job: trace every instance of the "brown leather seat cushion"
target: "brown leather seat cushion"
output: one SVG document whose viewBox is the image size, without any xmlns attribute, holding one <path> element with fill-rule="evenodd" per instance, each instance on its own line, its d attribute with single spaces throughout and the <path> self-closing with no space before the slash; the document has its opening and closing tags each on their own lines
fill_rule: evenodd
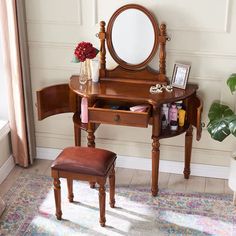
<svg viewBox="0 0 236 236">
<path fill-rule="evenodd" d="M 56 160 L 52 163 L 51 168 L 54 169 L 58 170 L 71 172 L 84 174 L 101 176 L 105 176 L 112 165 L 115 162 L 116 158 L 116 154 L 110 151 L 105 150 L 96 148 L 84 147 L 68 147 L 63 150 L 59 155 Z"/>
</svg>

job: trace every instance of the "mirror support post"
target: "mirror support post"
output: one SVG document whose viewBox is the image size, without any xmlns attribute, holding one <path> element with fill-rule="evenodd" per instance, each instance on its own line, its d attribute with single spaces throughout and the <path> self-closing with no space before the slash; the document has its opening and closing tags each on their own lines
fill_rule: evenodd
<svg viewBox="0 0 236 236">
<path fill-rule="evenodd" d="M 166 30 L 166 26 L 165 24 L 161 24 L 160 29 L 160 35 L 159 40 L 160 38 L 160 47 L 159 62 L 160 74 L 161 74 L 165 75 L 166 73 L 166 51 L 165 49 L 167 37 Z"/>
<path fill-rule="evenodd" d="M 99 73 L 101 78 L 104 78 L 106 75 L 106 55 L 105 40 L 106 36 L 105 27 L 106 23 L 103 21 L 101 21 L 100 24 L 100 30 L 99 34 L 100 44 L 100 73 Z"/>
</svg>

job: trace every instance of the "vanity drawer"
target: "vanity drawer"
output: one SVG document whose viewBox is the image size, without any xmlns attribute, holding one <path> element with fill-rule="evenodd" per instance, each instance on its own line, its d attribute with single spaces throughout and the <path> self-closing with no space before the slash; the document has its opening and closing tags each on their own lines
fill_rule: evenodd
<svg viewBox="0 0 236 236">
<path fill-rule="evenodd" d="M 142 127 L 147 127 L 148 125 L 149 120 L 150 116 L 151 106 L 148 106 L 148 107 L 147 111 L 143 112 L 135 112 L 127 110 L 119 110 L 113 109 L 106 104 L 102 104 L 98 102 L 92 107 L 88 107 L 89 113 L 89 122 L 102 123 L 127 126 Z"/>
</svg>

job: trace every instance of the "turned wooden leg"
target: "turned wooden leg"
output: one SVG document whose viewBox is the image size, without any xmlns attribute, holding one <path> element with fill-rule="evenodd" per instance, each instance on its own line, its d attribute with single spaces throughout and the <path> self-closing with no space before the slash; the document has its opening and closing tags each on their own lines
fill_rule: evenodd
<svg viewBox="0 0 236 236">
<path fill-rule="evenodd" d="M 106 220 L 105 215 L 105 201 L 106 197 L 105 188 L 105 181 L 101 183 L 99 183 L 99 200 L 100 216 L 100 224 L 103 228 L 105 225 Z"/>
<path fill-rule="evenodd" d="M 193 129 L 191 125 L 190 125 L 188 130 L 186 131 L 185 140 L 185 165 L 183 173 L 184 173 L 184 177 L 185 179 L 189 179 L 190 171 L 191 154 L 192 150 L 193 131 Z"/>
<path fill-rule="evenodd" d="M 94 149 L 95 145 L 95 137 L 94 133 L 95 125 L 94 123 L 89 123 L 88 126 L 88 132 L 87 130 L 88 134 L 87 139 L 88 141 L 87 146 L 89 147 L 93 147 Z M 95 188 L 95 184 L 97 183 L 93 182 L 90 182 L 90 188 Z"/>
<path fill-rule="evenodd" d="M 61 220 L 62 218 L 61 203 L 61 191 L 60 182 L 59 178 L 54 178 L 54 195 L 55 199 L 56 211 L 56 216 L 58 220 Z"/>
<path fill-rule="evenodd" d="M 88 141 L 87 146 L 90 147 L 95 147 L 95 137 L 94 133 L 95 125 L 96 124 L 90 123 L 88 125 L 88 131 L 87 129 L 88 134 L 87 139 Z"/>
<path fill-rule="evenodd" d="M 78 128 L 78 126 L 74 124 L 74 134 L 75 146 L 81 146 L 81 130 L 79 126 Z"/>
<path fill-rule="evenodd" d="M 160 145 L 159 140 L 158 138 L 153 136 L 152 139 L 153 139 L 152 148 L 152 190 L 151 188 L 152 194 L 153 196 L 157 196 L 158 192 L 158 183 L 159 165 L 159 161 L 160 153 L 159 149 Z"/>
<path fill-rule="evenodd" d="M 68 192 L 68 196 L 69 202 L 73 202 L 74 195 L 73 194 L 73 179 L 69 179 L 68 177 L 67 182 Z"/>
<path fill-rule="evenodd" d="M 113 208 L 115 207 L 115 171 L 114 166 L 112 172 L 109 177 L 110 193 L 110 207 Z"/>
</svg>

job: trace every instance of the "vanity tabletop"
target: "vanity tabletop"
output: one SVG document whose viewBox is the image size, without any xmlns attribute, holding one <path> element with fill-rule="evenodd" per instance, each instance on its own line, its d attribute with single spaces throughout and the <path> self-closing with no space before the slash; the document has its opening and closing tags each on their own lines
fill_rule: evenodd
<svg viewBox="0 0 236 236">
<path fill-rule="evenodd" d="M 198 86 L 193 84 L 187 84 L 186 88 L 185 90 L 177 88 L 173 88 L 173 92 L 168 92 L 164 90 L 162 93 L 152 94 L 149 92 L 151 84 L 139 83 L 135 83 L 111 81 L 112 80 L 106 81 L 101 81 L 97 83 L 91 82 L 93 81 L 88 81 L 85 85 L 81 85 L 79 81 L 79 76 L 73 75 L 70 79 L 69 85 L 70 89 L 80 96 L 89 98 L 111 99 L 125 101 L 132 101 L 143 102 L 151 104 L 157 106 L 164 103 L 170 103 L 176 101 L 181 100 L 190 96 L 194 94 L 198 88 Z"/>
</svg>

